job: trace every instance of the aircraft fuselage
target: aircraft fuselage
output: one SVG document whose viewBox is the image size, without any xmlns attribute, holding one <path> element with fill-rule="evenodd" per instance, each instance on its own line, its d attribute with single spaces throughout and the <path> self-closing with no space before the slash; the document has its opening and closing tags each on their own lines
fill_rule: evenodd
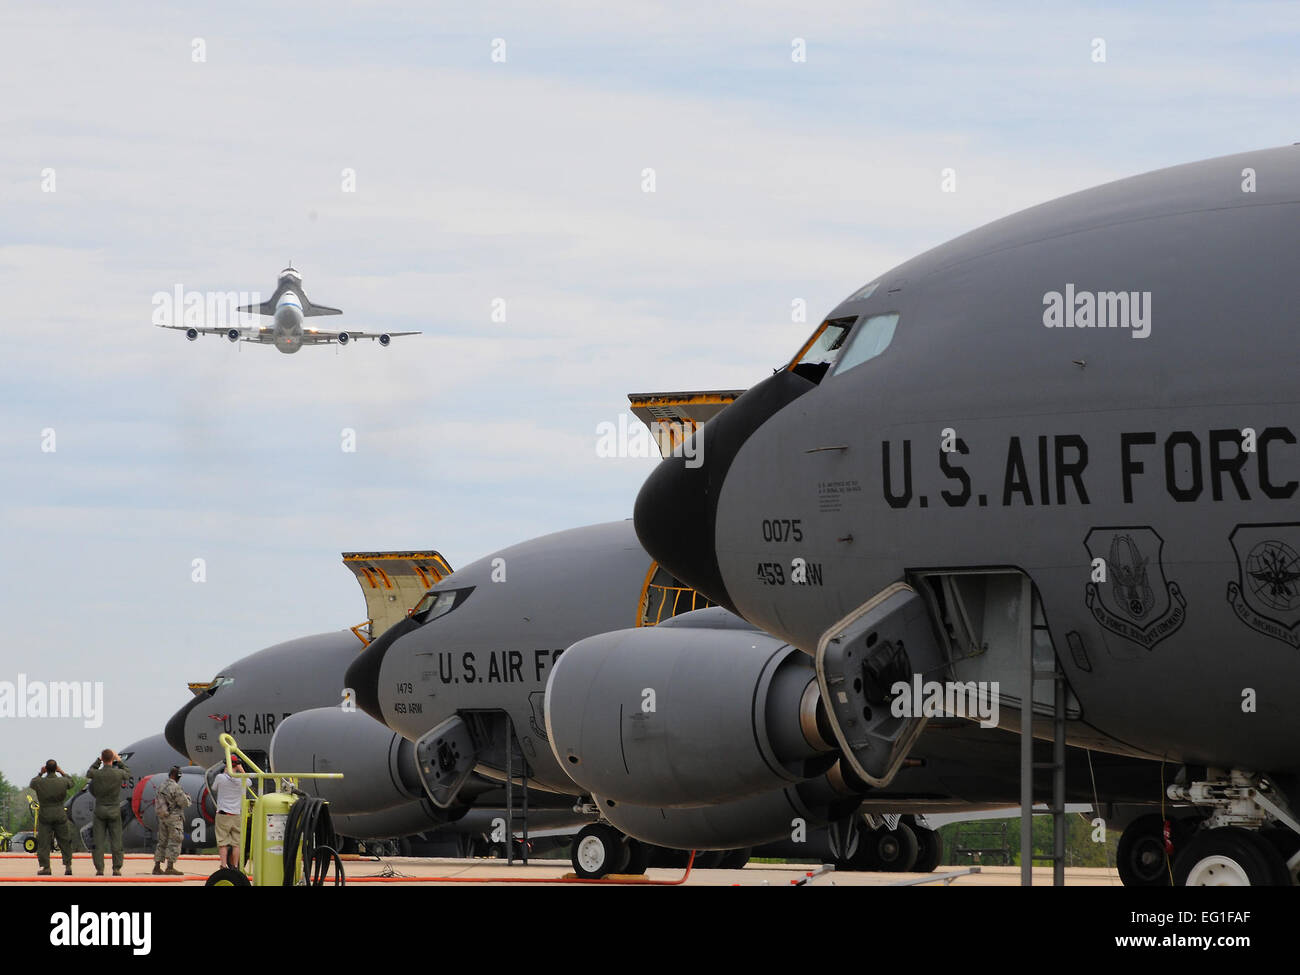
<svg viewBox="0 0 1300 975">
<path fill-rule="evenodd" d="M 280 352 L 290 354 L 298 352 L 302 347 L 303 323 L 303 307 L 298 295 L 292 291 L 285 291 L 278 300 L 274 316 L 274 345 Z"/>
<path fill-rule="evenodd" d="M 769 631 L 812 653 L 825 631 L 890 584 L 907 579 L 920 589 L 936 578 L 991 573 L 1028 578 L 1041 606 L 1048 661 L 1053 648 L 1082 710 L 1072 741 L 1225 768 L 1300 772 L 1300 739 L 1293 699 L 1300 686 L 1300 421 L 1294 255 L 1300 252 L 1300 148 L 1290 147 L 1183 166 L 1085 191 L 996 222 L 902 264 L 835 308 L 826 319 L 876 327 L 873 351 L 817 371 L 795 367 L 768 377 L 699 431 L 703 468 L 691 472 L 680 459 L 664 461 L 637 499 L 637 534 L 665 569 Z M 1014 611 L 1014 600 L 980 583 L 985 630 L 1001 625 L 988 610 Z M 1259 192 L 1245 192 L 1245 170 L 1259 174 Z M 968 670 L 987 648 L 972 647 Z M 1004 686 L 1021 675 L 1003 667 Z"/>
</svg>

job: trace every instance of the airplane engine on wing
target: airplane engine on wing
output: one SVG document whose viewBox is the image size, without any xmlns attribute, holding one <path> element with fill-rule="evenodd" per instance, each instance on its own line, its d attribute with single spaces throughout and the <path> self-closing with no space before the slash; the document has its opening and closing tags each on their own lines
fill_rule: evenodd
<svg viewBox="0 0 1300 975">
<path fill-rule="evenodd" d="M 180 784 L 190 799 L 190 804 L 184 811 L 185 832 L 187 836 L 193 831 L 193 821 L 201 816 L 210 827 L 215 815 L 215 800 L 206 788 L 206 780 L 202 769 L 195 767 L 186 767 L 181 770 Z M 155 804 L 157 793 L 168 781 L 168 773 L 162 772 L 150 776 L 138 782 L 131 795 L 131 811 L 134 817 L 152 837 L 156 837 L 159 829 Z M 203 842 L 195 842 L 202 847 Z"/>
<path fill-rule="evenodd" d="M 343 331 L 338 334 L 337 339 L 339 345 L 344 346 L 350 342 L 351 338 L 350 334 L 346 331 Z"/>
<path fill-rule="evenodd" d="M 581 640 L 561 655 L 548 681 L 545 708 L 550 745 L 560 764 L 582 789 L 614 802 L 657 807 L 703 806 L 775 792 L 826 772 L 838 759 L 810 657 L 717 608 L 683 615 L 659 626 L 612 632 Z"/>
<path fill-rule="evenodd" d="M 307 779 L 299 784 L 303 791 L 329 801 L 332 814 L 359 814 L 385 811 L 425 797 L 418 774 L 413 744 L 361 711 L 331 706 L 298 712 L 280 722 L 270 743 L 271 769 L 288 772 L 342 772 L 343 780 Z"/>
<path fill-rule="evenodd" d="M 195 328 L 191 327 L 185 330 L 186 338 L 190 341 L 196 341 L 199 336 L 199 331 Z"/>
<path fill-rule="evenodd" d="M 379 344 L 384 347 L 387 347 L 391 342 L 391 335 L 384 333 L 378 337 Z"/>
<path fill-rule="evenodd" d="M 342 813 L 331 806 L 331 821 L 334 828 L 341 836 L 362 841 L 407 836 L 439 828 L 457 821 L 469 811 L 470 806 L 457 806 L 450 809 L 438 809 L 427 797 L 381 811 L 351 814 Z"/>
<path fill-rule="evenodd" d="M 84 788 L 70 799 L 66 806 L 69 818 L 75 829 L 79 830 L 92 822 L 95 802 L 88 789 Z"/>
<path fill-rule="evenodd" d="M 240 334 L 237 328 L 233 327 L 227 330 L 226 335 L 227 339 L 232 343 L 237 343 L 240 338 Z"/>
<path fill-rule="evenodd" d="M 796 843 L 809 842 L 814 829 L 848 816 L 858 806 L 860 797 L 851 793 L 834 773 L 801 784 L 734 801 L 689 808 L 652 807 L 615 802 L 603 796 L 594 797 L 604 818 L 627 835 L 653 845 L 678 849 L 723 850 L 757 846 L 783 839 Z"/>
</svg>

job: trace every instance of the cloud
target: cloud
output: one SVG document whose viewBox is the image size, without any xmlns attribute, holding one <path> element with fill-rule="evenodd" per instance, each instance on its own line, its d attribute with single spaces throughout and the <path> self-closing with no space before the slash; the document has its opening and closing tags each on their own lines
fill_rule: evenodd
<svg viewBox="0 0 1300 975">
<path fill-rule="evenodd" d="M 756 4 L 745 11 L 675 3 L 613 8 L 593 1 L 538 9 L 523 2 L 461 9 L 415 5 L 231 4 L 207 12 L 158 3 L 117 10 L 91 4 L 7 10 L 0 38 L 0 82 L 23 95 L 0 103 L 0 204 L 6 216 L 0 263 L 6 382 L 0 390 L 0 454 L 6 469 L 4 613 L 25 623 L 23 655 L 70 671 L 113 669 L 106 734 L 118 745 L 156 731 L 185 694 L 181 683 L 279 639 L 355 623 L 362 603 L 336 558 L 345 549 L 434 545 L 457 565 L 529 536 L 627 514 L 650 462 L 595 457 L 596 425 L 625 411 L 629 390 L 744 388 L 790 357 L 823 313 L 860 285 L 912 255 L 999 216 L 1113 178 L 1191 159 L 1291 140 L 1297 84 L 1290 66 L 1300 14 L 1285 6 L 1044 9 L 890 3 Z M 308 295 L 347 312 L 329 325 L 425 332 L 392 345 L 306 350 L 294 356 L 151 328 L 152 294 L 174 288 L 267 292 L 290 259 L 302 270 Z M 2 734 L 0 767 L 12 773 L 47 755 Z M 1107 64 L 1087 59 L 1092 36 L 1108 38 Z M 190 583 L 192 558 L 209 559 L 209 582 Z M 81 737 L 53 729 L 54 746 L 83 749 Z M 792 38 L 807 39 L 808 63 L 790 61 Z M 488 59 L 495 37 L 508 41 L 506 64 Z M 940 172 L 956 169 L 958 192 L 940 192 Z M 58 452 L 40 452 L 43 429 L 57 431 Z M 357 431 L 357 453 L 339 449 L 344 428 Z M 207 62 L 191 61 L 193 38 L 205 40 Z M 357 193 L 342 193 L 343 170 L 355 170 Z M 808 321 L 791 321 L 793 300 L 806 301 Z M 644 169 L 654 168 L 656 193 L 641 192 Z M 41 192 L 43 170 L 54 170 L 57 192 Z M 496 298 L 506 301 L 506 322 L 490 318 Z"/>
</svg>

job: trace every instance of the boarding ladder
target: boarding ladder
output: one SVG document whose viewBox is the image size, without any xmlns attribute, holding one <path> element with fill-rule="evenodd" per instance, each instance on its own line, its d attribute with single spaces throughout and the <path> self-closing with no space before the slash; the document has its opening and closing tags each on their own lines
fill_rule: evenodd
<svg viewBox="0 0 1300 975">
<path fill-rule="evenodd" d="M 1035 633 L 1048 632 L 1050 646 L 1050 635 L 1034 595 L 1032 581 L 1025 575 L 1022 579 L 1021 605 L 1029 610 L 1021 614 L 1020 643 L 1023 655 L 1024 692 L 1022 696 L 1020 727 L 1021 743 L 1021 834 L 1021 886 L 1033 886 L 1032 867 L 1035 860 L 1049 860 L 1053 866 L 1053 886 L 1064 886 L 1066 824 L 1065 815 L 1066 726 L 1066 680 L 1054 650 L 1051 669 L 1041 669 L 1036 666 L 1033 653 Z M 1053 822 L 1053 853 L 1046 856 L 1033 856 L 1033 839 L 1034 773 L 1038 770 L 1052 770 L 1052 782 L 1050 811 Z M 1033 733 L 1034 689 L 1039 681 L 1053 681 L 1051 760 L 1035 762 Z"/>
</svg>

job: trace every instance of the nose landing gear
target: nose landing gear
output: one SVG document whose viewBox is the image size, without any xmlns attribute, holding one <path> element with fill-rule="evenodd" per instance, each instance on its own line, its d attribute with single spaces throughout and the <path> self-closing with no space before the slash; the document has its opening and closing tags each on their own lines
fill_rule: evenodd
<svg viewBox="0 0 1300 975">
<path fill-rule="evenodd" d="M 1266 775 L 1233 770 L 1206 769 L 1204 779 L 1173 784 L 1167 789 L 1170 798 L 1213 811 L 1176 856 L 1173 869 L 1173 883 L 1180 886 L 1295 886 L 1300 869 L 1300 826 L 1284 795 Z"/>
</svg>

